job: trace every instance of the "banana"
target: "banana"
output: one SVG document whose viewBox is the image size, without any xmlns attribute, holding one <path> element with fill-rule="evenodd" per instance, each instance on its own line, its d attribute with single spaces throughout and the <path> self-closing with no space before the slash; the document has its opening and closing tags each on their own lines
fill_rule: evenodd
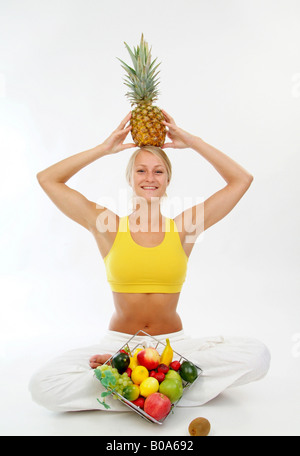
<svg viewBox="0 0 300 456">
<path fill-rule="evenodd" d="M 139 365 L 137 358 L 138 353 L 143 350 L 138 348 L 137 348 L 134 353 L 132 357 L 130 357 L 130 363 L 129 368 L 133 369 L 132 370 Z"/>
<path fill-rule="evenodd" d="M 169 339 L 165 339 L 167 344 L 161 356 L 160 360 L 160 364 L 164 364 L 168 366 L 169 366 L 172 361 L 173 357 L 173 350 L 170 344 L 170 343 Z"/>
<path fill-rule="evenodd" d="M 129 368 L 133 370 L 139 365 L 137 359 L 133 357 L 131 357 L 130 360 Z"/>
</svg>

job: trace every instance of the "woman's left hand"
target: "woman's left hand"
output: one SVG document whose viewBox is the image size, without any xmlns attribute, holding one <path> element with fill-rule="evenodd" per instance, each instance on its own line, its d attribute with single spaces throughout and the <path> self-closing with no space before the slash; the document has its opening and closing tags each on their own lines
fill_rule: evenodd
<svg viewBox="0 0 300 456">
<path fill-rule="evenodd" d="M 95 369 L 100 366 L 107 362 L 107 360 L 111 358 L 113 356 L 110 354 L 104 354 L 102 355 L 95 355 L 90 358 L 89 363 L 91 368 L 94 369 Z"/>
<path fill-rule="evenodd" d="M 167 148 L 182 149 L 192 147 L 192 144 L 195 137 L 189 133 L 183 130 L 177 126 L 174 120 L 166 111 L 162 110 L 165 119 L 162 123 L 168 128 L 167 135 L 172 142 L 166 143 L 162 147 L 163 149 Z"/>
</svg>

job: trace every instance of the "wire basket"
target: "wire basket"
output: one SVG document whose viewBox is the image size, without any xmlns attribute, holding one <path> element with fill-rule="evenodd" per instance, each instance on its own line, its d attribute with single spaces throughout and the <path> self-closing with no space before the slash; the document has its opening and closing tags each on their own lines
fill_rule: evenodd
<svg viewBox="0 0 300 456">
<path fill-rule="evenodd" d="M 126 350 L 130 353 L 134 351 L 139 348 L 144 349 L 150 346 L 154 348 L 161 354 L 166 346 L 166 344 L 145 332 L 140 330 L 127 341 L 127 343 L 120 347 L 119 351 L 110 357 L 104 364 L 110 364 L 110 361 L 122 350 Z M 142 409 L 125 398 L 117 392 L 107 387 L 106 390 L 110 392 L 113 396 L 117 396 L 118 399 L 128 407 L 137 413 L 141 416 L 146 420 L 153 423 L 161 425 L 171 413 L 173 413 L 174 408 L 176 407 L 184 395 L 185 391 L 191 387 L 197 380 L 202 373 L 202 369 L 194 363 L 193 364 L 197 370 L 198 375 L 196 379 L 191 383 L 187 382 L 182 379 L 183 393 L 180 399 L 173 403 L 172 404 L 170 412 L 161 420 L 157 420 L 151 416 Z M 173 349 L 173 361 L 180 361 L 178 362 L 190 361 L 180 354 Z M 140 341 L 139 343 L 135 343 L 131 348 L 128 346 L 134 342 L 135 337 L 141 335 L 147 337 L 147 341 Z"/>
</svg>

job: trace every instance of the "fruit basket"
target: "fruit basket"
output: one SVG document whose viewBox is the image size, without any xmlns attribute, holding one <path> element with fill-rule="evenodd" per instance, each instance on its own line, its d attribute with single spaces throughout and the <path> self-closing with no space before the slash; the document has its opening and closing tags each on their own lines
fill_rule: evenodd
<svg viewBox="0 0 300 456">
<path fill-rule="evenodd" d="M 111 407 L 105 403 L 105 396 L 112 395 L 114 399 L 119 400 L 148 421 L 161 425 L 177 405 L 185 393 L 197 380 L 202 373 L 202 369 L 174 350 L 167 338 L 165 343 L 141 330 L 134 335 L 113 355 L 101 366 L 95 369 L 95 375 L 107 391 L 101 393 L 102 401 L 98 400 L 106 409 Z M 136 336 L 145 336 L 145 340 L 136 341 Z"/>
</svg>

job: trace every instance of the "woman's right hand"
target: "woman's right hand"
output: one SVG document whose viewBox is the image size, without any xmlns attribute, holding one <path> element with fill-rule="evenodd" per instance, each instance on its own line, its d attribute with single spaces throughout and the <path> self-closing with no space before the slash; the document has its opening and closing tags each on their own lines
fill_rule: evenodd
<svg viewBox="0 0 300 456">
<path fill-rule="evenodd" d="M 136 144 L 130 143 L 124 144 L 125 139 L 132 128 L 131 126 L 126 127 L 127 123 L 131 120 L 131 111 L 122 121 L 115 131 L 104 141 L 103 145 L 107 151 L 108 155 L 117 153 L 126 149 L 136 147 Z"/>
</svg>

